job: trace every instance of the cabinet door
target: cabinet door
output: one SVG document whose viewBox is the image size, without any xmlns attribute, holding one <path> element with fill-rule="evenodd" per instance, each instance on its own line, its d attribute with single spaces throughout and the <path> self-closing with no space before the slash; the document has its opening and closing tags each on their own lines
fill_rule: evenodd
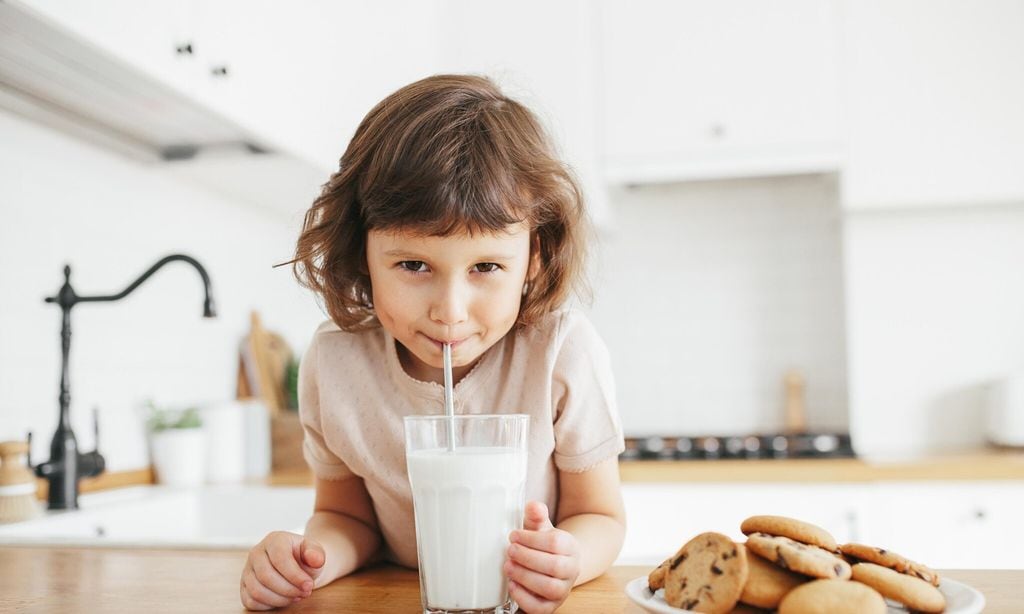
<svg viewBox="0 0 1024 614">
<path fill-rule="evenodd" d="M 602 3 L 601 36 L 603 73 L 605 152 L 610 177 L 621 181 L 668 179 L 778 171 L 837 167 L 838 144 L 838 26 L 834 2 L 814 0 L 791 0 L 769 3 L 746 0 L 668 2 L 652 0 L 625 3 L 608 0 Z"/>
<path fill-rule="evenodd" d="M 189 48 L 194 32 L 196 3 L 191 0 L 156 0 L 141 2 L 130 0 L 97 0 L 86 2 L 71 0 L 17 0 L 23 5 L 96 46 L 180 92 L 189 94 L 193 91 L 199 66 Z"/>
<path fill-rule="evenodd" d="M 862 514 L 864 543 L 889 549 L 934 568 L 959 569 L 984 568 L 1024 568 L 1024 552 L 1011 544 L 1019 544 L 1019 521 L 1024 515 L 1024 482 L 1005 481 L 1001 482 L 931 482 L 885 483 L 877 485 L 877 502 Z"/>
<path fill-rule="evenodd" d="M 563 158 L 579 176 L 592 215 L 599 224 L 607 224 L 609 215 L 603 179 L 600 174 L 597 138 L 599 104 L 598 100 L 595 20 L 597 16 L 596 6 L 588 0 L 564 0 L 556 3 L 535 0 L 513 3 L 494 3 L 469 0 L 442 0 L 438 5 L 438 71 L 443 72 L 464 72 L 484 74 L 493 78 L 509 96 L 521 101 L 537 114 L 554 140 Z"/>
<path fill-rule="evenodd" d="M 203 104 L 218 110 L 249 129 L 326 170 L 334 169 L 360 121 L 379 101 L 399 87 L 433 72 L 436 42 L 434 5 L 406 0 L 389 0 L 378 2 L 342 2 L 315 0 L 289 4 L 265 1 L 223 0 L 203 4 L 198 12 L 197 54 L 203 66 L 203 76 L 197 96 Z"/>
<path fill-rule="evenodd" d="M 687 541 L 702 532 L 713 531 L 725 534 L 738 541 L 746 539 L 740 531 L 742 521 L 752 515 L 766 514 L 787 516 L 811 522 L 828 530 L 839 542 L 854 541 L 858 538 L 859 505 L 863 500 L 863 485 L 827 484 L 800 485 L 786 484 L 694 484 L 628 483 L 622 487 L 627 516 L 627 533 L 625 543 L 616 564 L 655 565 L 667 558 Z"/>
<path fill-rule="evenodd" d="M 996 0 L 980 3 L 922 0 L 847 0 L 844 4 L 849 105 L 849 155 L 843 178 L 843 202 L 849 208 L 986 204 L 1024 200 L 1024 3 L 1014 0 Z"/>
</svg>

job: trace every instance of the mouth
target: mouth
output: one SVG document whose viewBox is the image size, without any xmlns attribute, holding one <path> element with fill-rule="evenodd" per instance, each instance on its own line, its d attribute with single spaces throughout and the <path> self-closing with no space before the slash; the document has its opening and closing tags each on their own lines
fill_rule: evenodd
<svg viewBox="0 0 1024 614">
<path fill-rule="evenodd" d="M 446 341 L 440 340 L 429 336 L 423 335 L 436 346 L 439 351 L 443 351 L 443 346 Z M 447 340 L 453 350 L 466 340 L 466 338 L 455 340 Z"/>
</svg>

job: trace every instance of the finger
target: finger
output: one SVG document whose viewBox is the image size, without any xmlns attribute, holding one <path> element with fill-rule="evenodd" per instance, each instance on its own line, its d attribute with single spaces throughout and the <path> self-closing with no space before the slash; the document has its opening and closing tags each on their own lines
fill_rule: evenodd
<svg viewBox="0 0 1024 614">
<path fill-rule="evenodd" d="M 247 570 L 243 575 L 243 581 L 244 589 L 252 599 L 261 603 L 275 607 L 281 607 L 292 603 L 295 598 L 277 594 L 262 585 L 251 570 Z"/>
<path fill-rule="evenodd" d="M 543 503 L 538 501 L 529 501 L 526 505 L 524 511 L 524 530 L 543 530 L 553 528 L 550 520 L 547 506 Z"/>
<path fill-rule="evenodd" d="M 324 549 L 316 542 L 309 540 L 303 540 L 300 546 L 300 555 L 299 559 L 304 567 L 310 568 L 318 570 L 325 564 L 326 556 Z"/>
<path fill-rule="evenodd" d="M 554 529 L 543 531 L 513 531 L 510 537 L 510 542 L 521 544 L 525 547 L 550 553 L 568 555 L 574 553 L 574 540 L 570 534 L 561 530 Z"/>
<path fill-rule="evenodd" d="M 298 542 L 293 546 L 280 542 L 272 542 L 264 545 L 264 550 L 270 562 L 277 571 L 291 584 L 304 590 L 308 581 L 310 590 L 312 590 L 313 578 L 305 571 L 301 569 L 297 561 L 298 551 Z"/>
<path fill-rule="evenodd" d="M 512 561 L 505 561 L 504 570 L 509 579 L 522 586 L 535 595 L 546 600 L 559 602 L 565 595 L 565 582 L 561 580 L 542 574 L 522 566 Z"/>
<path fill-rule="evenodd" d="M 525 547 L 520 544 L 512 544 L 508 549 L 508 555 L 511 560 L 527 568 L 549 576 L 565 580 L 575 579 L 576 573 L 574 560 L 571 556 L 546 552 Z"/>
<path fill-rule="evenodd" d="M 532 593 L 514 581 L 508 583 L 510 597 L 519 605 L 520 609 L 530 614 L 548 614 L 554 611 L 554 605 Z"/>
<path fill-rule="evenodd" d="M 245 585 L 244 576 L 240 581 L 240 599 L 243 606 L 244 607 L 249 610 L 265 610 L 272 609 L 272 606 L 262 603 L 252 598 L 248 593 Z"/>
<path fill-rule="evenodd" d="M 309 595 L 306 587 L 307 585 L 310 592 L 312 589 L 312 581 L 307 581 L 308 584 L 297 586 L 293 584 L 282 575 L 278 571 L 267 557 L 260 556 L 253 559 L 252 569 L 257 580 L 265 587 L 276 594 L 291 597 L 301 597 Z"/>
<path fill-rule="evenodd" d="M 240 588 L 241 604 L 248 610 L 262 611 L 267 610 L 274 609 L 273 607 L 262 603 L 250 597 L 247 592 L 243 584 Z"/>
</svg>

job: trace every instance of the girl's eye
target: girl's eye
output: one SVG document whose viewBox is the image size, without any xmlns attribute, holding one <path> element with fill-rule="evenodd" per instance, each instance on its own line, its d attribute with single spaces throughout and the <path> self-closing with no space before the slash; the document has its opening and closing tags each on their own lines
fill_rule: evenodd
<svg viewBox="0 0 1024 614">
<path fill-rule="evenodd" d="M 494 272 L 500 269 L 500 265 L 493 263 L 486 262 L 477 264 L 474 268 L 479 272 L 484 273 L 489 273 Z"/>
<path fill-rule="evenodd" d="M 417 273 L 426 271 L 426 266 L 424 262 L 420 261 L 402 261 L 398 263 L 398 266 L 404 270 Z"/>
</svg>

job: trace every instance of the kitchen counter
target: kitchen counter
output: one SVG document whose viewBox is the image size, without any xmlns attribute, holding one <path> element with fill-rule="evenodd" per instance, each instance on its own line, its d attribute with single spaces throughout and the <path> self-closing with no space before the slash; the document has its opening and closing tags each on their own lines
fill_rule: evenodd
<svg viewBox="0 0 1024 614">
<path fill-rule="evenodd" d="M 853 458 L 819 459 L 684 461 L 638 460 L 620 462 L 620 474 L 623 482 L 860 482 L 911 480 L 1024 480 L 1024 451 L 984 450 L 968 453 L 927 455 L 901 459 L 871 459 Z"/>
<path fill-rule="evenodd" d="M 243 612 L 239 597 L 239 577 L 247 553 L 239 551 L 134 550 L 35 548 L 0 548 L 0 611 L 44 613 L 105 612 L 144 612 L 148 614 L 188 612 Z M 326 612 L 357 611 L 364 614 L 420 612 L 417 572 L 387 565 L 361 571 L 315 591 L 309 599 L 287 608 L 287 612 Z M 622 590 L 628 581 L 651 571 L 648 567 L 618 566 L 595 580 L 575 589 L 559 612 L 565 614 L 601 612 L 639 614 L 643 611 L 628 600 Z M 968 570 L 940 572 L 974 587 L 984 593 L 987 601 L 986 614 L 1006 614 L 1024 611 L 1024 570 Z"/>
<path fill-rule="evenodd" d="M 856 458 L 822 459 L 683 461 L 633 460 L 620 462 L 620 475 L 623 482 L 864 482 L 894 480 L 1024 480 L 1024 452 L 1015 450 L 985 449 L 958 454 L 936 454 L 896 460 L 873 460 Z M 82 480 L 81 492 L 91 492 L 133 485 L 154 483 L 154 475 L 150 467 L 136 470 L 110 473 Z M 253 482 L 276 486 L 313 486 L 315 481 L 309 470 L 276 471 L 266 478 Z M 39 480 L 38 499 L 46 500 L 46 481 Z"/>
</svg>

